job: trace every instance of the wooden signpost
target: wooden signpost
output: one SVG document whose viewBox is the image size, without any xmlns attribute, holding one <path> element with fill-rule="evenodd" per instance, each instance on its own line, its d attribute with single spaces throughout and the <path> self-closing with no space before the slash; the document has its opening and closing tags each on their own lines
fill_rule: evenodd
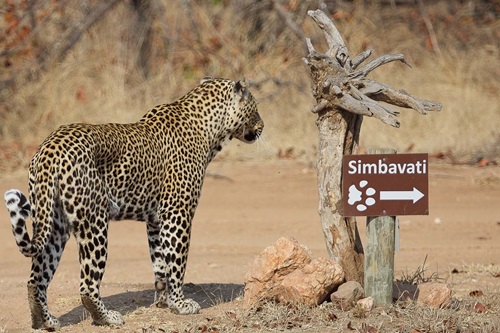
<svg viewBox="0 0 500 333">
<path fill-rule="evenodd" d="M 397 155 L 395 149 L 378 150 L 369 150 L 370 155 L 345 155 L 343 161 L 343 202 L 344 216 L 367 216 L 367 222 L 364 264 L 364 283 L 365 295 L 373 297 L 375 304 L 391 304 L 393 291 L 396 220 L 396 215 L 428 215 L 428 154 L 403 154 Z"/>
</svg>

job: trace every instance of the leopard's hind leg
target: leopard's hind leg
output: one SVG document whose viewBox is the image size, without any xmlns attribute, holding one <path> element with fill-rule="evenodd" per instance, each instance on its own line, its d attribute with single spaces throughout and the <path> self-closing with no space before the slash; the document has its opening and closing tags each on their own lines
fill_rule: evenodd
<svg viewBox="0 0 500 333">
<path fill-rule="evenodd" d="M 34 215 L 31 204 L 24 194 L 18 190 L 10 190 L 5 193 L 5 200 L 10 214 L 13 233 L 20 252 L 32 259 L 31 274 L 27 284 L 29 305 L 31 310 L 32 328 L 39 329 L 56 330 L 60 325 L 58 319 L 49 312 L 47 304 L 47 289 L 54 275 L 57 268 L 65 245 L 69 237 L 69 233 L 68 229 L 63 221 L 60 206 L 57 202 L 50 204 L 51 209 L 47 213 L 47 217 L 50 221 L 51 228 L 47 235 L 46 242 L 38 240 L 38 242 L 30 240 L 26 224 L 26 219 L 30 216 Z"/>
<path fill-rule="evenodd" d="M 74 208 L 76 213 L 68 216 L 70 224 L 77 242 L 81 272 L 80 283 L 80 297 L 85 308 L 90 312 L 94 324 L 99 325 L 105 325 L 118 326 L 124 323 L 123 317 L 119 312 L 107 309 L 102 300 L 100 294 L 100 284 L 105 270 L 107 255 L 109 215 L 109 202 L 103 179 L 99 179 L 99 175 L 96 169 L 90 169 L 86 175 L 90 180 L 82 179 L 83 184 L 91 180 L 94 184 L 92 191 L 87 188 L 80 193 L 76 191 L 68 194 L 63 193 L 63 197 L 67 197 L 70 202 L 81 203 Z"/>
<path fill-rule="evenodd" d="M 55 330 L 60 327 L 59 320 L 49 312 L 47 302 L 47 289 L 53 277 L 58 266 L 65 246 L 70 234 L 67 226 L 63 223 L 60 211 L 56 205 L 53 218 L 54 226 L 53 232 L 50 237 L 48 243 L 41 254 L 32 258 L 31 276 L 27 284 L 28 290 L 28 299 L 31 312 L 32 328 L 37 329 Z"/>
</svg>

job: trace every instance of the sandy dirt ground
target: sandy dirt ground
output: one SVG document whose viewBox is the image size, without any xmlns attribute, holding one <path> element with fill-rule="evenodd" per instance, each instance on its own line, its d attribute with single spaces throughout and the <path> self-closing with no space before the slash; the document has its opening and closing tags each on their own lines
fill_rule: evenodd
<svg viewBox="0 0 500 333">
<path fill-rule="evenodd" d="M 126 325 L 117 330 L 92 326 L 80 303 L 78 292 L 79 268 L 75 243 L 73 239 L 69 241 L 58 270 L 49 290 L 49 306 L 52 313 L 60 318 L 63 332 L 146 332 L 149 325 L 159 321 L 173 330 L 187 322 L 239 306 L 238 297 L 242 292 L 245 273 L 256 256 L 266 247 L 282 236 L 291 236 L 311 249 L 316 256 L 327 256 L 317 209 L 318 201 L 315 169 L 296 161 L 281 160 L 270 162 L 215 162 L 209 167 L 210 176 L 206 179 L 201 201 L 195 217 L 186 278 L 186 292 L 203 304 L 202 314 L 193 316 L 175 316 L 165 309 L 148 308 L 153 300 L 152 275 L 144 224 L 126 221 L 112 223 L 110 228 L 109 256 L 101 290 L 105 302 L 110 308 L 119 310 L 125 315 Z M 500 167 L 479 167 L 450 166 L 432 163 L 430 167 L 430 216 L 400 216 L 400 251 L 395 254 L 396 278 L 406 271 L 413 271 L 427 259 L 426 266 L 429 274 L 436 272 L 441 276 L 448 277 L 452 269 L 472 265 L 500 265 Z M 0 216 L 0 332 L 30 332 L 30 320 L 26 291 L 26 284 L 30 269 L 30 261 L 19 253 L 11 233 L 7 210 L 1 204 Z M 0 193 L 11 188 L 27 189 L 26 172 L 19 172 L 0 176 Z M 365 219 L 359 219 L 359 230 L 364 241 Z M 471 279 L 463 290 L 474 289 L 478 279 Z M 486 282 L 499 285 L 497 278 Z"/>
</svg>

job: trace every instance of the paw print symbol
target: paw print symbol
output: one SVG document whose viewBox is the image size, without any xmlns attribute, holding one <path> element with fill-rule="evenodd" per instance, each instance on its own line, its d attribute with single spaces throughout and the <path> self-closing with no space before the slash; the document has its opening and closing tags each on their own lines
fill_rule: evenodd
<svg viewBox="0 0 500 333">
<path fill-rule="evenodd" d="M 354 184 L 349 187 L 349 191 L 348 204 L 351 205 L 358 203 L 356 206 L 356 209 L 361 212 L 366 210 L 370 206 L 375 205 L 376 201 L 373 197 L 377 190 L 371 187 L 367 187 L 368 183 L 366 180 L 362 180 L 358 184 L 361 190 L 360 191 Z M 362 190 L 365 189 L 365 193 L 366 198 L 363 203 L 363 195 Z"/>
</svg>

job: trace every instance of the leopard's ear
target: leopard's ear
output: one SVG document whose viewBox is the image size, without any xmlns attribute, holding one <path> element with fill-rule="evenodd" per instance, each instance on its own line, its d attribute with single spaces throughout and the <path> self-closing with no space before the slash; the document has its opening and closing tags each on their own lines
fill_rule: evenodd
<svg viewBox="0 0 500 333">
<path fill-rule="evenodd" d="M 204 77 L 200 80 L 200 84 L 202 84 L 206 82 L 214 80 L 212 79 L 214 78 L 210 76 L 206 76 Z"/>
<path fill-rule="evenodd" d="M 240 95 L 240 101 L 244 100 L 244 99 L 248 98 L 248 97 L 250 93 L 248 88 L 248 84 L 245 78 L 244 80 L 237 81 L 235 84 L 234 91 L 239 97 Z"/>
</svg>

